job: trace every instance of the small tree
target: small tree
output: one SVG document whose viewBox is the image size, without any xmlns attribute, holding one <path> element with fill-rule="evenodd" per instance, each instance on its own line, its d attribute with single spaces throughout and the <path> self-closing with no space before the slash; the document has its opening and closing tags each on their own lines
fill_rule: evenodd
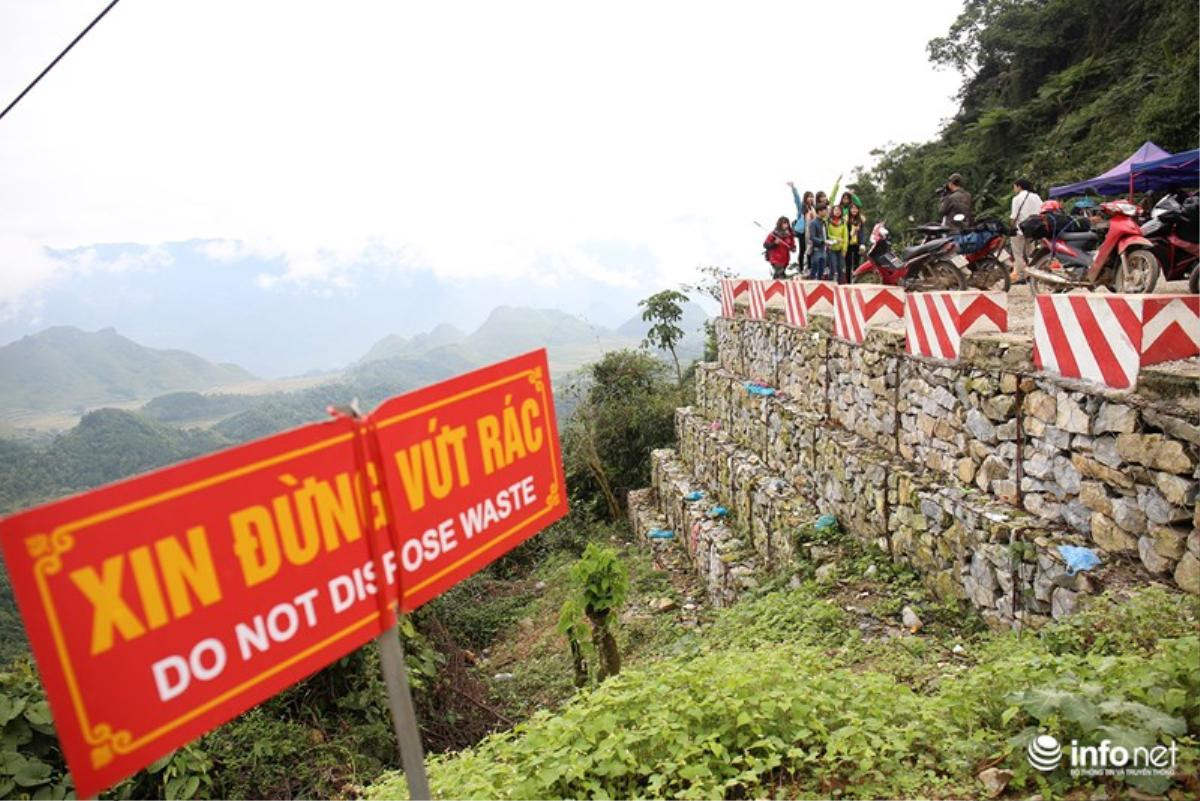
<svg viewBox="0 0 1200 801">
<path fill-rule="evenodd" d="M 626 568 L 615 549 L 589 543 L 582 556 L 572 568 L 571 575 L 579 594 L 567 600 L 562 608 L 558 628 L 567 638 L 570 645 L 577 687 L 586 681 L 587 669 L 581 642 L 582 629 L 580 614 L 585 616 L 591 628 L 592 642 L 597 658 L 597 679 L 602 680 L 620 672 L 621 659 L 613 631 L 616 610 L 624 604 L 628 590 L 628 576 Z"/>
<path fill-rule="evenodd" d="M 684 337 L 684 331 L 676 323 L 682 319 L 683 311 L 680 304 L 688 300 L 687 296 L 675 290 L 664 290 L 640 301 L 638 305 L 645 308 L 641 319 L 654 323 L 647 332 L 644 343 L 668 351 L 673 359 L 677 374 L 678 383 L 682 384 L 683 379 L 682 370 L 675 349 L 676 344 Z"/>
</svg>

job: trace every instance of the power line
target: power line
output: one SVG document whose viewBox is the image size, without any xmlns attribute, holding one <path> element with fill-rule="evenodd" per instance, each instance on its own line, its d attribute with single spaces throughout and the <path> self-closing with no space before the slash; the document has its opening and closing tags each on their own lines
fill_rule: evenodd
<svg viewBox="0 0 1200 801">
<path fill-rule="evenodd" d="M 106 14 L 120 1 L 112 0 L 109 4 L 84 28 L 24 90 L 0 113 L 0 120 L 23 99 L 33 88 Z"/>
</svg>

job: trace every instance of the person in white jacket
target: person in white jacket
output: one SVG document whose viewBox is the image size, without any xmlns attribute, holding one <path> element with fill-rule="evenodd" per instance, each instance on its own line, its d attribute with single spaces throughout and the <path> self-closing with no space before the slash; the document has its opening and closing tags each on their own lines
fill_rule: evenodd
<svg viewBox="0 0 1200 801">
<path fill-rule="evenodd" d="M 1010 244 L 1014 259 L 1014 265 L 1011 277 L 1012 282 L 1020 281 L 1024 276 L 1026 264 L 1026 237 L 1020 232 L 1019 225 L 1025 220 L 1038 214 L 1043 202 L 1039 195 L 1033 191 L 1031 183 L 1026 178 L 1018 178 L 1013 185 L 1013 196 L 1011 206 L 1010 227 L 1017 232 L 1011 237 Z"/>
</svg>

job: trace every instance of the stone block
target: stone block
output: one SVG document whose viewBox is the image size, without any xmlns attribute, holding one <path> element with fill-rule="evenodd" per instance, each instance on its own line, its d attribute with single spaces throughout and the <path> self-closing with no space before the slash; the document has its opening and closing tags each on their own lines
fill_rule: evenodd
<svg viewBox="0 0 1200 801">
<path fill-rule="evenodd" d="M 1196 595 L 1200 595 L 1200 558 L 1190 551 L 1185 553 L 1176 566 L 1174 573 L 1174 579 L 1181 589 Z"/>
<path fill-rule="evenodd" d="M 1056 411 L 1055 426 L 1067 432 L 1079 434 L 1091 434 L 1091 419 L 1087 412 L 1074 400 L 1067 396 L 1060 395 L 1057 402 Z"/>
<path fill-rule="evenodd" d="M 1140 505 L 1138 499 L 1126 497 L 1119 497 L 1112 502 L 1112 517 L 1115 524 L 1127 533 L 1140 535 L 1147 532 L 1147 518 Z"/>
<path fill-rule="evenodd" d="M 1056 619 L 1073 614 L 1076 611 L 1078 603 L 1078 593 L 1072 591 L 1062 587 L 1058 587 L 1053 592 L 1051 598 L 1051 617 Z"/>
<path fill-rule="evenodd" d="M 1191 506 L 1197 498 L 1197 490 L 1198 482 L 1193 479 L 1186 478 L 1169 473 L 1161 472 L 1155 472 L 1154 477 L 1155 485 L 1166 501 L 1171 504 L 1178 506 Z"/>
<path fill-rule="evenodd" d="M 1127 405 L 1109 402 L 1102 402 L 1093 422 L 1093 432 L 1098 433 L 1108 432 L 1121 433 L 1133 433 L 1137 427 L 1137 410 Z"/>
<path fill-rule="evenodd" d="M 1033 417 L 1043 423 L 1050 424 L 1054 423 L 1057 417 L 1057 404 L 1053 397 L 1039 389 L 1025 396 L 1023 406 L 1024 413 Z"/>
<path fill-rule="evenodd" d="M 1139 485 L 1137 489 L 1137 503 L 1146 519 L 1161 525 L 1169 525 L 1187 522 L 1192 516 L 1192 510 L 1172 505 L 1157 489 Z"/>
<path fill-rule="evenodd" d="M 1158 575 L 1168 575 L 1176 563 L 1164 557 L 1154 549 L 1154 540 L 1148 536 L 1142 536 L 1138 541 L 1138 553 L 1143 564 L 1150 573 Z"/>
<path fill-rule="evenodd" d="M 1114 523 L 1112 519 L 1098 512 L 1094 512 L 1091 517 L 1091 531 L 1092 539 L 1099 548 L 1110 553 L 1132 555 L 1137 553 L 1138 544 L 1137 539 L 1123 530 Z"/>
<path fill-rule="evenodd" d="M 1196 466 L 1195 460 L 1185 449 L 1180 441 L 1168 438 L 1161 434 L 1144 434 L 1130 433 L 1117 435 L 1117 452 L 1124 460 L 1171 473 L 1186 475 L 1191 473 Z"/>
<path fill-rule="evenodd" d="M 1103 483 L 1096 481 L 1081 481 L 1078 497 L 1079 502 L 1089 510 L 1103 513 L 1112 517 L 1112 501 L 1107 492 Z"/>
<path fill-rule="evenodd" d="M 1095 478 L 1111 486 L 1129 489 L 1133 488 L 1134 484 L 1133 480 L 1125 473 L 1102 464 L 1097 461 L 1082 454 L 1077 453 L 1071 455 L 1072 463 L 1083 477 Z"/>
</svg>

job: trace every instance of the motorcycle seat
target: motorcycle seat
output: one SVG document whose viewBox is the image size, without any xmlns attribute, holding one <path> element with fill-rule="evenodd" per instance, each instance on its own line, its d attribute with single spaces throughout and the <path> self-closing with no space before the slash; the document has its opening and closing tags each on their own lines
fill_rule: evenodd
<svg viewBox="0 0 1200 801">
<path fill-rule="evenodd" d="M 907 261 L 918 255 L 936 251 L 942 248 L 946 243 L 951 240 L 947 237 L 943 237 L 910 247 L 904 250 L 902 256 L 903 261 Z"/>
<path fill-rule="evenodd" d="M 1087 242 L 1099 243 L 1099 236 L 1094 232 L 1089 231 L 1085 232 L 1068 233 L 1062 234 L 1058 237 L 1060 240 L 1076 244 L 1078 246 L 1084 246 Z"/>
</svg>

